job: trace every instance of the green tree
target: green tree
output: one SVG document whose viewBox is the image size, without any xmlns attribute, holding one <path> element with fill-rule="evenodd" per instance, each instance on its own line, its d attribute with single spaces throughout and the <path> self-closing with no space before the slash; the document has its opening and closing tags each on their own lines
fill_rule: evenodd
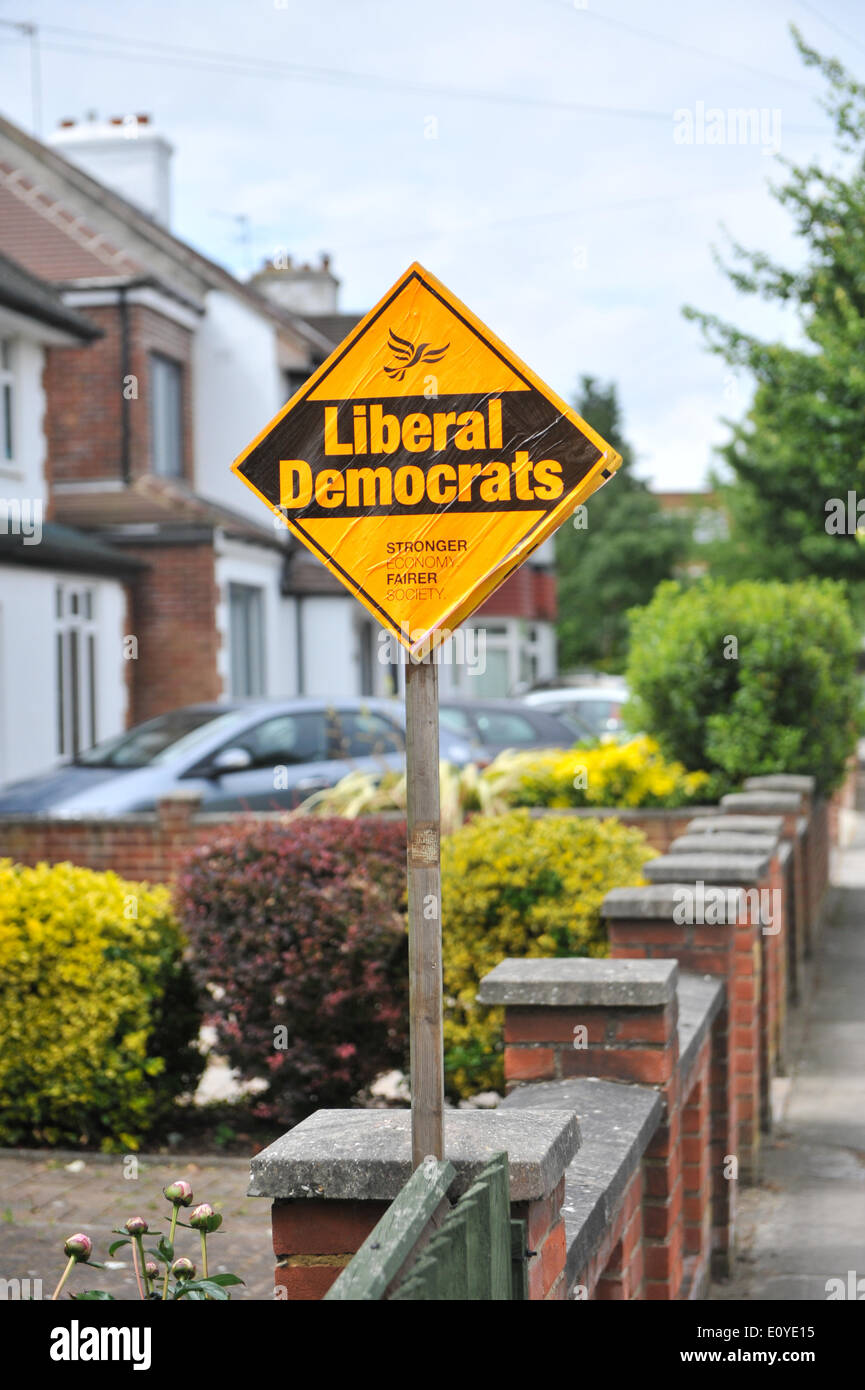
<svg viewBox="0 0 865 1390">
<path fill-rule="evenodd" d="M 865 88 L 838 63 L 809 48 L 795 27 L 790 27 L 805 65 L 819 69 L 828 83 L 824 106 L 833 118 L 840 159 L 832 169 L 815 162 L 799 166 L 782 159 L 787 180 L 770 191 L 790 213 L 805 250 L 801 269 L 780 266 L 767 255 L 731 242 L 732 263 L 721 266 L 738 290 L 791 308 L 803 335 L 799 347 L 764 341 L 691 306 L 683 312 L 701 325 L 709 348 L 735 367 L 747 369 L 757 381 L 752 404 L 743 422 L 724 421 L 731 429 L 730 441 L 719 451 L 732 479 L 720 490 L 730 523 L 730 535 L 712 554 L 712 572 L 722 578 L 796 578 L 814 575 L 858 583 L 865 579 L 865 535 L 850 530 L 835 498 L 847 505 L 848 491 L 862 490 L 865 473 Z M 865 503 L 860 521 L 865 533 Z"/>
<path fill-rule="evenodd" d="M 556 535 L 559 662 L 562 669 L 589 664 L 608 669 L 620 669 L 626 657 L 628 632 L 627 609 L 648 602 L 658 582 L 671 576 L 674 565 L 683 558 L 688 546 L 688 523 L 664 513 L 645 483 L 633 475 L 633 451 L 623 437 L 616 386 L 599 384 L 591 376 L 583 376 L 576 406 L 580 413 L 623 457 L 620 469 Z"/>
</svg>

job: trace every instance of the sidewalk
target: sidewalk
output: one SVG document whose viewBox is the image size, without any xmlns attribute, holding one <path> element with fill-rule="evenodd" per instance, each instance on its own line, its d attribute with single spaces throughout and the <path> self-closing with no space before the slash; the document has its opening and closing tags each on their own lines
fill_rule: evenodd
<svg viewBox="0 0 865 1390">
<path fill-rule="evenodd" d="M 773 1136 L 765 1145 L 761 1186 L 740 1189 L 738 1255 L 731 1281 L 713 1284 L 710 1297 L 716 1300 L 826 1300 L 826 1280 L 839 1277 L 846 1285 L 849 1270 L 865 1281 L 865 815 L 858 813 L 852 841 L 835 855 L 833 886 L 820 953 L 812 975 L 810 999 L 791 1029 L 791 1084 Z"/>
</svg>

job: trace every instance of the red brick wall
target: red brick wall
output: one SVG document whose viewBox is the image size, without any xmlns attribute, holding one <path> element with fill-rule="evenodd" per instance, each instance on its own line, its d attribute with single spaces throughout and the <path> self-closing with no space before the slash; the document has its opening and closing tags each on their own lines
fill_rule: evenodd
<svg viewBox="0 0 865 1390">
<path fill-rule="evenodd" d="M 102 820 L 40 819 L 11 819 L 0 822 L 0 857 L 8 857 L 21 864 L 68 862 L 99 871 L 111 870 L 124 877 L 155 883 L 167 883 L 173 878 L 186 855 L 196 846 L 207 842 L 224 824 L 237 818 L 228 815 L 199 821 L 192 816 L 190 802 L 168 800 L 161 804 L 158 815 L 146 814 Z"/>
<path fill-rule="evenodd" d="M 88 318 L 104 332 L 104 337 L 80 348 L 54 347 L 47 350 L 45 375 L 48 476 L 54 482 L 106 477 L 122 478 L 122 390 L 120 320 L 116 306 L 96 306 L 85 310 Z"/>
<path fill-rule="evenodd" d="M 46 425 L 49 475 L 53 481 L 74 481 L 97 478 L 123 478 L 123 411 L 128 411 L 130 467 L 132 478 L 151 472 L 150 405 L 150 352 L 156 351 L 183 364 L 184 475 L 191 483 L 193 462 L 191 362 L 192 338 L 190 331 L 150 308 L 132 303 L 128 305 L 130 355 L 127 370 L 137 378 L 137 398 L 124 402 L 120 305 L 86 307 L 83 311 L 103 331 L 104 337 L 82 348 L 49 348 L 45 380 L 47 397 Z"/>
<path fill-rule="evenodd" d="M 217 699 L 222 691 L 217 668 L 219 637 L 216 625 L 215 608 L 218 598 L 213 547 L 208 543 L 181 545 L 157 545 L 130 550 L 147 561 L 150 568 L 133 588 L 131 633 L 138 638 L 138 659 L 132 663 L 132 724 L 186 704 Z"/>
</svg>

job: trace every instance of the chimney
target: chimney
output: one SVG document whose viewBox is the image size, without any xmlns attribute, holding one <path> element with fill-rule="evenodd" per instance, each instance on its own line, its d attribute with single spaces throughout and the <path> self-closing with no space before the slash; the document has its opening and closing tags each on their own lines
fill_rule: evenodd
<svg viewBox="0 0 865 1390">
<path fill-rule="evenodd" d="M 148 114 L 131 114 L 100 120 L 95 112 L 88 112 L 85 121 L 61 120 L 57 130 L 48 137 L 48 143 L 90 175 L 136 205 L 154 220 L 166 227 L 170 226 L 171 203 L 170 166 L 173 148 L 166 139 L 155 131 Z"/>
<path fill-rule="evenodd" d="M 296 265 L 287 253 L 279 250 L 271 259 L 264 262 L 262 269 L 251 277 L 250 284 L 280 307 L 302 316 L 334 314 L 338 309 L 338 293 L 340 282 L 331 270 L 331 256 L 322 252 L 318 266 L 307 263 Z"/>
</svg>

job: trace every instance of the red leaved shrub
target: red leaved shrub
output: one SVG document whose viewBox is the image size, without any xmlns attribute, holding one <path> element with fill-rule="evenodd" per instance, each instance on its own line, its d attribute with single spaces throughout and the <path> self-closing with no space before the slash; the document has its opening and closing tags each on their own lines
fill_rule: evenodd
<svg viewBox="0 0 865 1390">
<path fill-rule="evenodd" d="M 308 817 L 280 826 L 240 823 L 191 855 L 176 883 L 177 909 L 191 944 L 193 976 L 206 995 L 208 1020 L 217 1030 L 218 1048 L 245 1079 L 262 1078 L 269 1084 L 253 1101 L 255 1114 L 290 1125 L 320 1106 L 343 1106 L 382 1070 L 406 1065 L 408 1030 L 407 942 L 405 928 L 405 823 L 362 818 L 353 820 Z"/>
</svg>

